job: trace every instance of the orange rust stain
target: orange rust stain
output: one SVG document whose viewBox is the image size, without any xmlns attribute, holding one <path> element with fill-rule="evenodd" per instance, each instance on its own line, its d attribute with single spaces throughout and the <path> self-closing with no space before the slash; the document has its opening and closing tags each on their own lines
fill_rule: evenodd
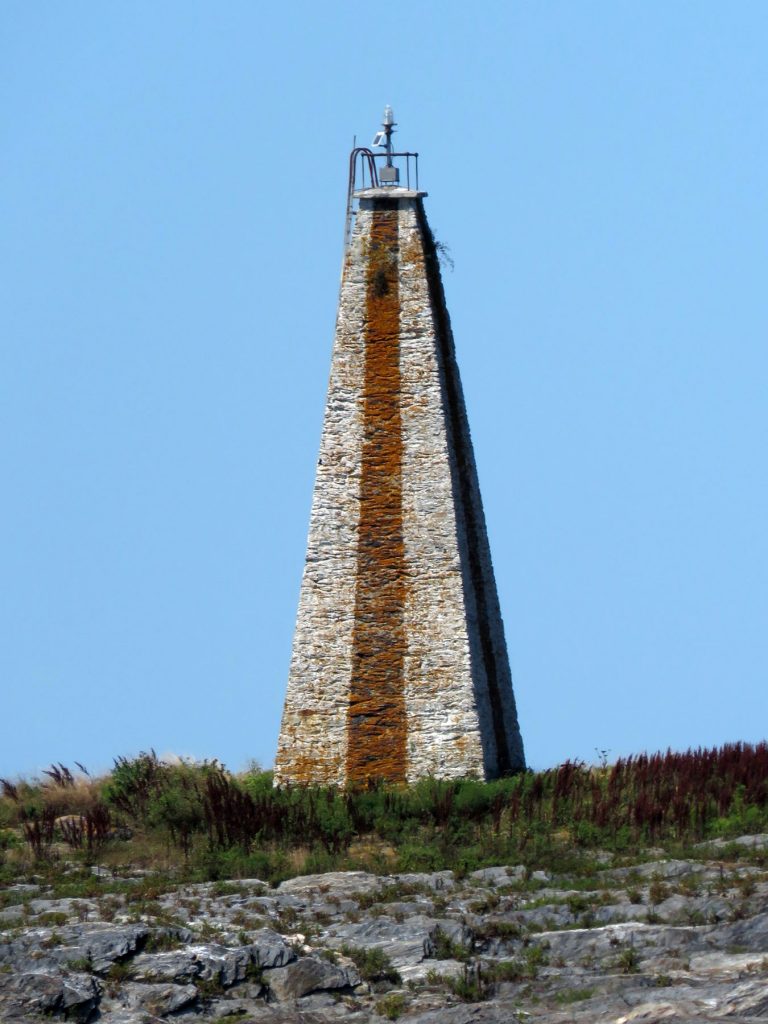
<svg viewBox="0 0 768 1024">
<path fill-rule="evenodd" d="M 308 744 L 307 736 L 316 736 L 322 732 L 323 725 L 322 716 L 315 708 L 300 708 L 295 712 L 299 720 L 283 728 L 276 760 L 276 771 L 288 784 L 307 785 L 319 785 L 336 784 L 341 774 L 341 759 L 333 756 L 333 749 L 324 746 L 319 757 L 314 744 Z"/>
<path fill-rule="evenodd" d="M 406 719 L 404 693 L 404 662 L 406 651 L 404 612 L 406 596 L 402 512 L 402 478 L 403 446 L 400 407 L 400 358 L 399 347 L 400 309 L 398 275 L 398 209 L 373 209 L 366 278 L 366 305 L 363 434 L 361 481 L 361 509 L 358 542 L 352 675 L 348 715 L 347 781 L 353 784 L 380 778 L 393 783 L 406 781 Z"/>
<path fill-rule="evenodd" d="M 337 764 L 332 761 L 328 762 L 318 759 L 316 753 L 306 748 L 306 743 L 302 736 L 294 734 L 290 739 L 291 747 L 290 766 L 283 765 L 281 774 L 287 777 L 290 784 L 301 785 L 325 785 L 337 783 L 338 779 Z"/>
</svg>

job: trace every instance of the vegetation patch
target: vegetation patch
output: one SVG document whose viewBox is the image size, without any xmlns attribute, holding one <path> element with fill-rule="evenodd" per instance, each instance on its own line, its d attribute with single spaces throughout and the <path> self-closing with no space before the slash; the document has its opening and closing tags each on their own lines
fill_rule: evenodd
<svg viewBox="0 0 768 1024">
<path fill-rule="evenodd" d="M 399 984 L 401 980 L 400 975 L 383 949 L 379 947 L 362 948 L 344 944 L 341 948 L 341 952 L 355 963 L 362 979 L 369 982 L 385 981 L 394 984 Z"/>
<path fill-rule="evenodd" d="M 424 779 L 412 786 L 379 784 L 345 789 L 314 786 L 274 787 L 272 773 L 254 770 L 236 776 L 217 761 L 166 763 L 152 751 L 133 758 L 118 757 L 109 775 L 98 779 L 56 763 L 37 780 L 0 780 L 0 884 L 33 873 L 54 890 L 52 898 L 88 898 L 111 892 L 133 905 L 158 898 L 181 882 L 217 881 L 216 895 L 242 895 L 237 879 L 258 878 L 272 884 L 301 873 L 358 869 L 394 873 L 452 870 L 459 879 L 478 868 L 506 863 L 534 867 L 568 877 L 572 890 L 610 887 L 600 875 L 607 854 L 618 864 L 635 850 L 662 844 L 684 856 L 702 841 L 768 830 L 768 745 L 764 742 L 631 757 L 597 767 L 570 761 L 548 771 L 523 773 L 496 781 Z M 731 858 L 765 867 L 768 851 L 735 845 L 696 850 L 697 859 Z M 652 915 L 671 891 L 664 879 L 634 880 L 629 898 L 646 903 Z M 476 912 L 491 910 L 498 894 L 529 893 L 548 884 L 529 875 L 477 900 Z M 408 887 L 357 898 L 361 908 L 400 899 Z M 575 916 L 591 914 L 590 900 L 572 897 Z M 29 900 L 23 893 L 5 893 L 5 906 Z M 123 877 L 138 867 L 151 874 L 141 880 Z M 739 880 L 745 899 L 754 891 L 754 881 Z M 693 878 L 679 884 L 692 893 L 700 882 Z M 98 877 L 89 870 L 95 862 L 103 868 Z"/>
<path fill-rule="evenodd" d="M 376 1002 L 376 1009 L 378 1014 L 388 1020 L 398 1020 L 404 1011 L 406 1006 L 406 996 L 401 993 L 390 993 Z"/>
</svg>

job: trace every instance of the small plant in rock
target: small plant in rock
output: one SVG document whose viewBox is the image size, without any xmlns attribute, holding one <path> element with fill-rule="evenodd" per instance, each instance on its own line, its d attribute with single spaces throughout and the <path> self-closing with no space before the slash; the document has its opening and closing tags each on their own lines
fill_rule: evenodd
<svg viewBox="0 0 768 1024">
<path fill-rule="evenodd" d="M 466 961 L 469 957 L 468 951 L 464 945 L 454 940 L 445 932 L 441 928 L 437 928 L 433 935 L 434 951 L 433 955 L 435 959 L 442 960 L 451 960 Z"/>
<path fill-rule="evenodd" d="M 484 973 L 487 980 L 494 983 L 501 983 L 503 982 L 514 983 L 520 982 L 529 976 L 526 963 L 521 959 L 516 959 L 505 961 L 495 961 L 484 966 Z"/>
<path fill-rule="evenodd" d="M 640 957 L 634 946 L 628 946 L 621 951 L 616 960 L 615 966 L 624 974 L 636 973 L 639 969 Z"/>
<path fill-rule="evenodd" d="M 701 881 L 698 876 L 691 874 L 683 877 L 679 880 L 677 888 L 679 893 L 684 896 L 693 897 L 698 896 L 701 891 Z"/>
<path fill-rule="evenodd" d="M 345 944 L 341 947 L 341 952 L 355 963 L 362 979 L 369 982 L 384 981 L 396 984 L 401 981 L 400 975 L 393 965 L 389 957 L 381 947 L 356 947 Z"/>
<path fill-rule="evenodd" d="M 39 915 L 37 923 L 43 926 L 62 926 L 66 924 L 68 920 L 68 914 L 61 912 L 48 912 L 43 914 Z"/>
<path fill-rule="evenodd" d="M 517 922 L 498 919 L 487 919 L 480 923 L 477 937 L 483 939 L 517 940 L 522 938 L 523 932 L 522 926 Z"/>
<path fill-rule="evenodd" d="M 66 966 L 72 971 L 90 973 L 93 971 L 93 963 L 91 955 L 79 958 L 75 958 L 66 962 Z"/>
<path fill-rule="evenodd" d="M 65 941 L 64 937 L 61 934 L 54 930 L 47 936 L 40 941 L 40 949 L 49 949 L 64 945 Z M 33 951 L 30 955 L 33 959 L 42 957 L 42 954 L 37 951 Z"/>
<path fill-rule="evenodd" d="M 115 997 L 119 992 L 123 984 L 131 980 L 135 974 L 135 970 L 131 964 L 122 962 L 114 962 L 110 967 L 106 977 L 106 988 L 107 992 L 111 997 Z"/>
<path fill-rule="evenodd" d="M 243 888 L 240 884 L 227 881 L 218 881 L 213 884 L 211 891 L 215 897 L 234 896 L 239 896 L 243 894 Z"/>
<path fill-rule="evenodd" d="M 754 880 L 751 876 L 747 875 L 739 879 L 737 885 L 742 897 L 747 898 L 753 895 L 756 891 L 756 884 Z"/>
<path fill-rule="evenodd" d="M 717 879 L 711 887 L 711 890 L 720 895 L 725 895 L 732 886 L 733 882 L 733 878 L 728 874 L 726 874 L 724 865 L 720 864 L 719 867 L 719 874 Z"/>
<path fill-rule="evenodd" d="M 404 994 L 400 993 L 390 993 L 383 998 L 376 1002 L 376 1007 L 377 1013 L 388 1020 L 396 1020 L 400 1018 L 406 1006 L 406 998 Z"/>
<path fill-rule="evenodd" d="M 485 914 L 497 908 L 500 902 L 500 896 L 496 893 L 489 893 L 483 897 L 469 904 L 470 911 L 477 914 Z"/>
<path fill-rule="evenodd" d="M 438 983 L 442 984 L 455 996 L 463 1002 L 471 1003 L 484 1001 L 490 998 L 493 990 L 493 984 L 486 976 L 480 964 L 476 963 L 471 965 L 466 963 L 460 976 L 441 976 L 435 972 L 429 972 L 434 985 L 434 975 L 437 975 Z"/>
<path fill-rule="evenodd" d="M 210 923 L 208 920 L 203 920 L 196 929 L 198 937 L 204 941 L 209 941 L 216 940 L 221 938 L 221 931 Z"/>
<path fill-rule="evenodd" d="M 281 926 L 288 928 L 295 926 L 299 919 L 299 914 L 295 907 L 289 905 L 281 908 L 280 915 L 280 920 Z"/>
<path fill-rule="evenodd" d="M 584 895 L 579 894 L 568 897 L 566 902 L 571 914 L 575 917 L 586 912 L 591 909 L 591 903 Z"/>
<path fill-rule="evenodd" d="M 666 900 L 670 894 L 669 888 L 660 877 L 654 877 L 649 887 L 649 902 L 652 906 L 656 906 Z"/>
<path fill-rule="evenodd" d="M 683 911 L 682 918 L 682 922 L 687 925 L 692 926 L 699 926 L 707 923 L 705 915 L 700 909 L 688 907 Z"/>
<path fill-rule="evenodd" d="M 555 1001 L 560 1005 L 570 1005 L 577 1002 L 584 1001 L 591 998 L 595 991 L 595 988 L 576 988 L 558 992 L 555 996 Z"/>
<path fill-rule="evenodd" d="M 533 945 L 526 950 L 524 955 L 526 964 L 527 976 L 533 979 L 537 976 L 540 968 L 547 965 L 549 961 L 548 955 L 543 945 Z"/>
<path fill-rule="evenodd" d="M 245 980 L 254 985 L 265 986 L 265 981 L 262 968 L 256 964 L 252 963 L 246 967 L 245 974 Z"/>
<path fill-rule="evenodd" d="M 183 947 L 184 943 L 173 933 L 169 931 L 158 931 L 149 936 L 144 946 L 144 952 L 150 953 L 175 951 Z"/>
<path fill-rule="evenodd" d="M 729 919 L 733 922 L 746 919 L 749 915 L 749 906 L 747 902 L 743 900 L 731 906 L 729 915 Z"/>
<path fill-rule="evenodd" d="M 215 977 L 207 979 L 196 978 L 193 983 L 197 989 L 199 998 L 204 1001 L 215 998 L 223 994 L 225 990 L 222 984 L 220 977 Z"/>
</svg>

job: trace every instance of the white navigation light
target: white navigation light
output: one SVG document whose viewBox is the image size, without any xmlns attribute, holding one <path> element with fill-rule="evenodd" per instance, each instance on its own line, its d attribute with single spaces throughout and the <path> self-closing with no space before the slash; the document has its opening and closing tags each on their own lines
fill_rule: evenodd
<svg viewBox="0 0 768 1024">
<path fill-rule="evenodd" d="M 386 126 L 390 126 L 394 124 L 394 116 L 392 108 L 390 105 L 386 105 L 384 109 L 383 124 Z"/>
</svg>

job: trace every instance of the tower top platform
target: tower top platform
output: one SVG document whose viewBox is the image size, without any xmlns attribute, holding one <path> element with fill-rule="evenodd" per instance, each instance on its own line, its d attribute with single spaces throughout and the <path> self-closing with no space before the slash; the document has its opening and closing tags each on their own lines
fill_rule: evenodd
<svg viewBox="0 0 768 1024">
<path fill-rule="evenodd" d="M 359 189 L 353 192 L 353 198 L 360 200 L 365 199 L 412 199 L 427 197 L 429 192 L 410 189 L 406 187 L 396 186 L 381 186 Z"/>
</svg>

